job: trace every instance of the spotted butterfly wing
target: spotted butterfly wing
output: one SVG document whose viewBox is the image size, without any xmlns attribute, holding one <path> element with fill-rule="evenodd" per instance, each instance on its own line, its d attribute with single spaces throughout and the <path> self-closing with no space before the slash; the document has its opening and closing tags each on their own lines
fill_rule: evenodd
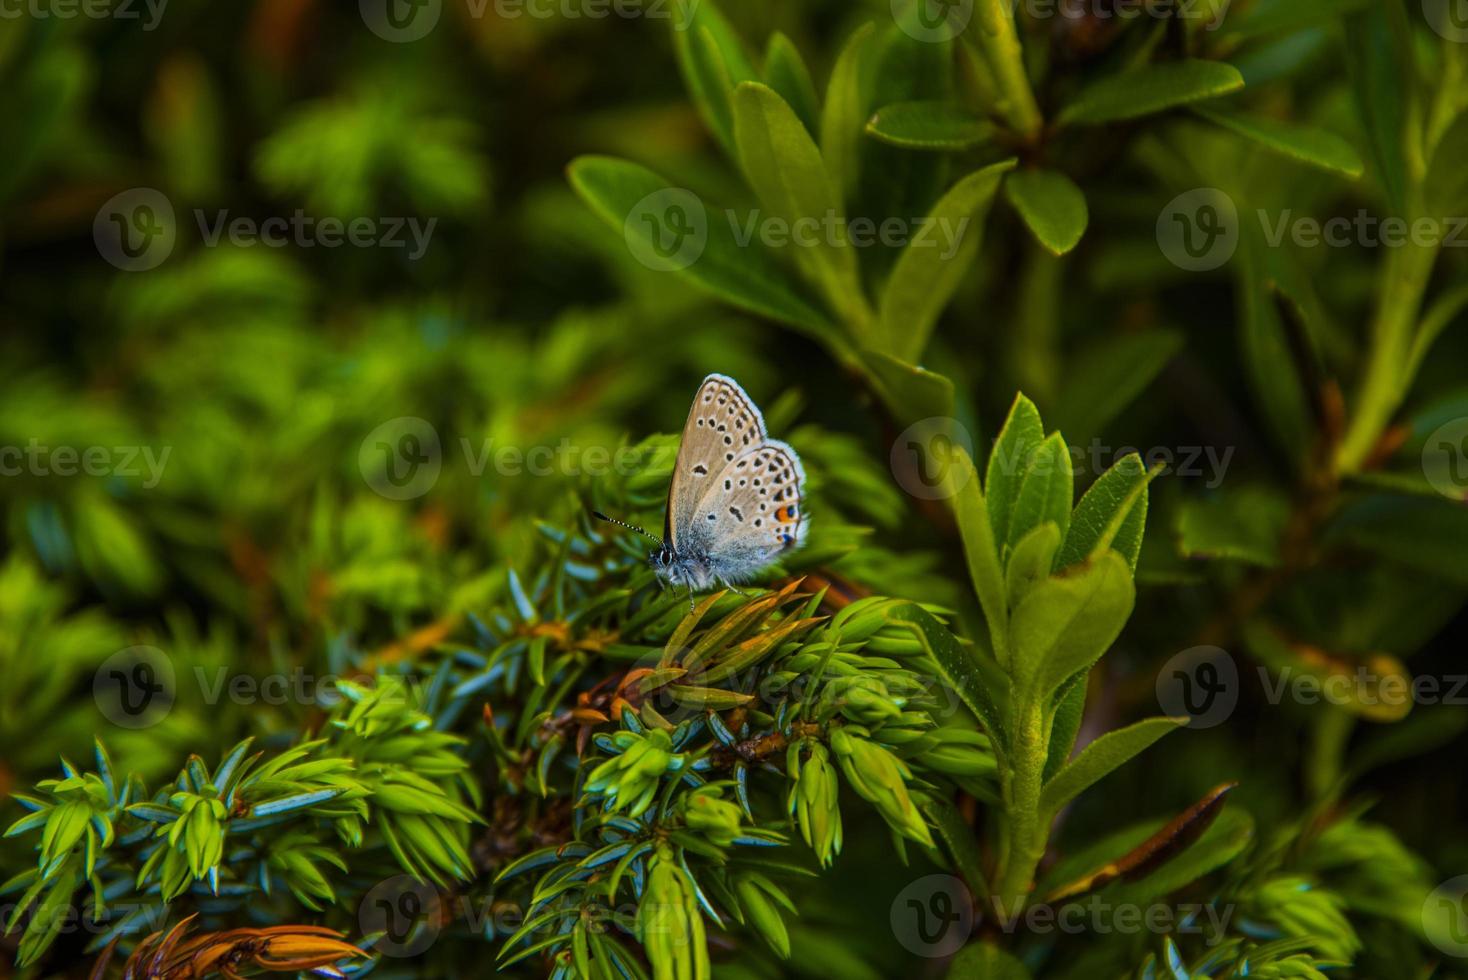
<svg viewBox="0 0 1468 980">
<path fill-rule="evenodd" d="M 715 476 L 745 451 L 766 441 L 764 422 L 758 409 L 736 381 L 726 376 L 711 373 L 700 385 L 686 420 L 669 490 L 663 539 L 677 551 L 688 548 L 688 535 L 698 503 L 715 483 Z"/>
<path fill-rule="evenodd" d="M 797 453 L 783 442 L 768 440 L 745 450 L 724 466 L 697 505 L 687 534 L 688 546 L 694 553 L 708 556 L 710 570 L 716 578 L 730 583 L 744 580 L 776 559 L 782 553 L 802 545 L 807 527 L 802 498 L 804 475 Z"/>
</svg>

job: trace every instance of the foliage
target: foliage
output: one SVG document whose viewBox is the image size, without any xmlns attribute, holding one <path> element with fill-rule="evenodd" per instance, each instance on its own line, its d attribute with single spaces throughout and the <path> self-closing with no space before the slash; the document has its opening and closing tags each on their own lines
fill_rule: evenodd
<svg viewBox="0 0 1468 980">
<path fill-rule="evenodd" d="M 1444 936 L 1461 935 L 1461 779 L 1460 627 L 1468 591 L 1463 259 L 1451 240 L 1381 235 L 1463 216 L 1468 50 L 1439 5 L 1389 0 L 1079 4 L 677 0 L 594 17 L 589 5 L 445 4 L 424 36 L 398 44 L 367 5 L 177 5 L 148 29 L 122 15 L 8 17 L 0 41 L 3 254 L 0 413 L 0 767 L 4 952 L 19 976 L 469 975 L 644 978 L 949 975 L 958 978 L 1453 978 L 1465 972 Z M 811 535 L 743 592 L 665 593 L 637 536 L 592 521 L 594 510 L 659 526 L 688 395 L 709 370 L 739 377 L 806 463 Z M 163 196 L 168 248 L 156 268 L 132 272 L 106 244 L 109 209 L 141 188 Z M 324 220 L 419 229 L 422 248 L 326 244 Z M 279 248 L 222 227 L 296 215 L 316 230 Z M 1192 695 L 1228 690 L 1220 718 Z M 151 690 L 140 714 L 115 697 Z"/>
</svg>

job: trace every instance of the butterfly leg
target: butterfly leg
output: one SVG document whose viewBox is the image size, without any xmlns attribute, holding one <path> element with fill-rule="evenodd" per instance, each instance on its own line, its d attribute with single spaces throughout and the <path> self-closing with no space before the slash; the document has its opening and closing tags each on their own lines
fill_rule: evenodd
<svg viewBox="0 0 1468 980">
<path fill-rule="evenodd" d="M 688 598 L 690 607 L 690 613 L 694 612 L 695 608 L 694 592 L 690 583 L 688 594 Z"/>
</svg>

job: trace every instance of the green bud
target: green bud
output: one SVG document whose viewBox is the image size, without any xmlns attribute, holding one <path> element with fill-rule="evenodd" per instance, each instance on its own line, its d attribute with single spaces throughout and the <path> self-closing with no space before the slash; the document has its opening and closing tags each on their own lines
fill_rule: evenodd
<svg viewBox="0 0 1468 980">
<path fill-rule="evenodd" d="M 719 787 L 704 787 L 688 795 L 685 805 L 685 820 L 687 827 L 700 832 L 713 843 L 721 847 L 728 847 L 740 833 L 742 813 L 738 805 L 720 798 L 722 791 Z"/>
</svg>

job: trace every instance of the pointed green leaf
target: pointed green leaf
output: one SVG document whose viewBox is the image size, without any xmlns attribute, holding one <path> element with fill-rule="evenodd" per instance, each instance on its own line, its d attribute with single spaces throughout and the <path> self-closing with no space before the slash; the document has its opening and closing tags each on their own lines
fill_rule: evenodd
<svg viewBox="0 0 1468 980">
<path fill-rule="evenodd" d="M 820 127 L 821 154 L 832 181 L 843 201 L 849 199 L 857 186 L 863 126 L 871 96 L 871 42 L 876 29 L 870 21 L 857 29 L 847 41 L 837 59 L 827 86 Z"/>
<path fill-rule="evenodd" d="M 1008 416 L 989 458 L 984 489 L 994 541 L 1001 546 L 1007 543 L 1010 519 L 1031 456 L 1044 440 L 1043 426 L 1038 410 L 1031 401 L 1022 394 L 1017 394 Z"/>
<path fill-rule="evenodd" d="M 936 417 L 951 417 L 954 403 L 953 383 L 946 376 L 903 361 L 888 354 L 871 350 L 861 350 L 859 354 L 861 365 L 867 372 L 870 382 L 895 419 L 905 424 Z"/>
<path fill-rule="evenodd" d="M 787 103 L 772 89 L 760 83 L 744 82 L 736 87 L 733 100 L 735 137 L 744 174 L 770 217 L 782 219 L 792 230 L 791 241 L 797 264 L 811 281 L 819 283 L 832 309 L 847 315 L 864 305 L 855 250 L 847 239 L 843 207 L 817 146 Z M 803 236 L 795 231 L 802 227 L 809 229 Z"/>
<path fill-rule="evenodd" d="M 1062 540 L 1069 525 L 1073 501 L 1073 464 L 1069 448 L 1060 433 L 1052 434 L 1031 454 L 1010 514 L 1006 551 L 1011 552 L 1030 531 L 1047 522 L 1056 525 Z"/>
<path fill-rule="evenodd" d="M 1047 698 L 1076 672 L 1088 669 L 1110 648 L 1130 615 L 1136 597 L 1130 570 L 1121 556 L 1110 549 L 1102 555 L 1051 578 L 1034 589 L 1014 611 L 1009 625 L 1014 662 L 1013 672 L 1019 683 L 1039 698 Z"/>
<path fill-rule="evenodd" d="M 963 545 L 970 578 L 986 619 L 995 656 L 1001 665 L 1007 667 L 1009 660 L 1007 637 L 1008 613 L 1005 580 L 986 499 L 973 464 L 964 450 L 959 446 L 953 450 L 953 459 L 949 468 L 952 490 L 950 494 Z"/>
<path fill-rule="evenodd" d="M 1005 195 L 1042 246 L 1054 255 L 1063 255 L 1074 249 L 1083 236 L 1090 220 L 1085 195 L 1068 177 L 1057 171 L 1042 169 L 1027 169 L 1014 172 L 1005 183 Z"/>
<path fill-rule="evenodd" d="M 1041 797 L 1041 811 L 1048 816 L 1058 813 L 1060 809 L 1087 789 L 1143 751 L 1169 732 L 1186 725 L 1188 719 L 1159 717 L 1145 720 L 1125 728 L 1106 733 L 1088 745 L 1056 775 L 1045 784 Z"/>
<path fill-rule="evenodd" d="M 1134 453 L 1124 457 L 1099 477 L 1083 496 L 1072 514 L 1071 525 L 1056 561 L 1057 571 L 1089 556 L 1114 526 L 1119 514 L 1123 523 L 1115 532 L 1110 545 L 1125 557 L 1129 566 L 1134 568 L 1140 549 L 1147 507 L 1146 485 L 1150 477 L 1139 456 Z"/>
<path fill-rule="evenodd" d="M 1062 125 L 1095 125 L 1140 117 L 1227 94 L 1244 88 L 1244 79 L 1235 67 L 1222 62 L 1191 59 L 1150 65 L 1123 74 L 1107 76 L 1086 89 L 1062 111 L 1059 121 Z"/>
<path fill-rule="evenodd" d="M 977 170 L 956 183 L 934 206 L 929 217 L 929 227 L 938 230 L 924 240 L 915 235 L 900 254 L 881 294 L 879 320 L 889 347 L 902 359 L 915 362 L 921 358 L 936 323 L 960 282 L 970 270 L 982 242 L 984 223 L 1003 175 L 1014 167 L 1013 159 Z"/>
<path fill-rule="evenodd" d="M 962 150 L 971 148 L 992 139 L 995 131 L 992 124 L 955 103 L 934 101 L 913 101 L 890 104 L 876 111 L 867 122 L 865 131 L 877 139 L 890 145 L 919 150 Z"/>
<path fill-rule="evenodd" d="M 1356 150 L 1348 141 L 1326 130 L 1259 116 L 1247 116 L 1206 106 L 1197 106 L 1192 110 L 1205 119 L 1286 157 L 1329 171 L 1358 179 L 1364 172 L 1364 164 Z"/>
<path fill-rule="evenodd" d="M 1009 607 L 1014 609 L 1035 586 L 1049 578 L 1056 554 L 1063 539 L 1063 533 L 1055 521 L 1046 521 L 1034 527 L 1017 542 L 1012 549 L 1005 569 L 1006 591 Z"/>
<path fill-rule="evenodd" d="M 811 75 L 799 51 L 784 33 L 777 31 L 772 34 L 766 51 L 764 63 L 764 79 L 769 86 L 783 97 L 813 136 L 819 132 L 819 101 Z"/>
<path fill-rule="evenodd" d="M 678 7 L 674 22 L 673 39 L 679 67 L 691 96 L 711 131 L 732 157 L 734 151 L 731 96 L 734 85 L 758 76 L 741 40 L 712 0 L 674 0 Z"/>
<path fill-rule="evenodd" d="M 1468 112 L 1464 112 L 1453 121 L 1439 140 L 1433 153 L 1423 186 L 1424 205 L 1428 215 L 1439 218 L 1447 216 L 1458 217 L 1468 212 L 1468 158 Z"/>
<path fill-rule="evenodd" d="M 925 653 L 933 660 L 944 680 L 974 714 L 1000 752 L 1007 743 L 1007 735 L 999 705 L 1002 701 L 1004 678 L 990 660 L 987 665 L 975 651 L 965 648 L 947 628 L 922 607 L 912 602 L 893 612 L 890 622 L 908 624 L 923 645 Z"/>
<path fill-rule="evenodd" d="M 719 220 L 715 214 L 704 214 L 701 219 L 708 233 L 700 255 L 679 273 L 714 295 L 741 308 L 795 326 L 826 343 L 842 344 L 841 336 L 817 306 L 808 300 L 776 258 L 757 240 L 740 245 L 727 221 Z M 651 247 L 662 248 L 662 243 L 652 238 L 653 230 L 638 221 L 638 208 L 654 194 L 677 191 L 650 170 L 633 163 L 612 158 L 588 156 L 573 161 L 568 172 L 575 191 L 621 235 L 642 234 Z"/>
</svg>

